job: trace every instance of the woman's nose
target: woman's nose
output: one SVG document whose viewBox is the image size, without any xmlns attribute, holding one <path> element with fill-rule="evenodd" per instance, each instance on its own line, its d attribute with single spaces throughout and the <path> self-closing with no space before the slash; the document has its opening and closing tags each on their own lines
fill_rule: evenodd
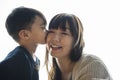
<svg viewBox="0 0 120 80">
<path fill-rule="evenodd" d="M 60 41 L 60 35 L 59 34 L 55 34 L 53 37 L 53 41 L 58 42 Z"/>
</svg>

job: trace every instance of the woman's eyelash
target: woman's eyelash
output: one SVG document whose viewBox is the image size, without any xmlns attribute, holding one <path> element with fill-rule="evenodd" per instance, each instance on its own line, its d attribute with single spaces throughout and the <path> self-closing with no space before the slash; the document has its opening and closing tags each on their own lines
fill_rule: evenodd
<svg viewBox="0 0 120 80">
<path fill-rule="evenodd" d="M 48 33 L 55 33 L 52 31 L 48 31 Z"/>
<path fill-rule="evenodd" d="M 64 32 L 61 34 L 63 34 L 67 35 L 68 34 Z"/>
</svg>

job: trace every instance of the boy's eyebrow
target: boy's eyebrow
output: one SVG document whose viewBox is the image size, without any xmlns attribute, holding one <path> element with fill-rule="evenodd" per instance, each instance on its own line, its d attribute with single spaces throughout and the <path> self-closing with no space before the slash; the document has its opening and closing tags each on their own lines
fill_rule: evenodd
<svg viewBox="0 0 120 80">
<path fill-rule="evenodd" d="M 40 24 L 40 25 L 44 25 L 46 23 L 43 22 L 41 23 Z"/>
</svg>

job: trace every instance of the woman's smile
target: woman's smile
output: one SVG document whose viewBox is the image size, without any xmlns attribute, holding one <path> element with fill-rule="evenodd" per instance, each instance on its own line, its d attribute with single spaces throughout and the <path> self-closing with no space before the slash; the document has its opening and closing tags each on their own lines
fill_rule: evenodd
<svg viewBox="0 0 120 80">
<path fill-rule="evenodd" d="M 50 45 L 50 47 L 52 50 L 52 52 L 60 52 L 62 50 L 62 46 L 56 45 Z"/>
</svg>

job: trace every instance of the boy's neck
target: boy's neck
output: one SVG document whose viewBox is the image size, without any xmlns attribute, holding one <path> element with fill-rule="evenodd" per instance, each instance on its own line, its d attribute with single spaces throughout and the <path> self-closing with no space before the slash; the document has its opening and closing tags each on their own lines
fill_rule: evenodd
<svg viewBox="0 0 120 80">
<path fill-rule="evenodd" d="M 22 46 L 28 50 L 28 51 L 31 55 L 32 56 L 33 56 L 36 50 L 37 46 L 38 45 L 27 45 L 19 44 Z"/>
</svg>

